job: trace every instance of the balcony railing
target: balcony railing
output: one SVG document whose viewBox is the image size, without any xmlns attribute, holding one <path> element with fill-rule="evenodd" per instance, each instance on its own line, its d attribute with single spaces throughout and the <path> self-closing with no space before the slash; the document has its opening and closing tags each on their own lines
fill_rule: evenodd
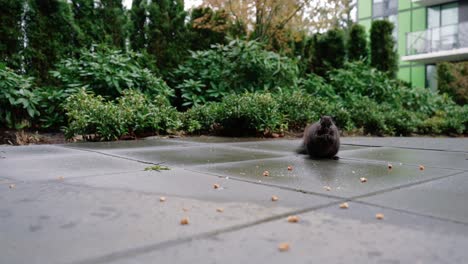
<svg viewBox="0 0 468 264">
<path fill-rule="evenodd" d="M 412 32 L 407 33 L 406 40 L 407 40 L 406 55 L 414 55 L 444 51 L 468 47 L 468 22 L 463 22 L 463 23 L 444 26 L 442 27 L 428 29 L 424 31 Z"/>
</svg>

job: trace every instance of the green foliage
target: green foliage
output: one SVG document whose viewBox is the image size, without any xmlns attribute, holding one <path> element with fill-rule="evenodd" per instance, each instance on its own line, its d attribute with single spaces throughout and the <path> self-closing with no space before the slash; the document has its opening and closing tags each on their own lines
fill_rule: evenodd
<svg viewBox="0 0 468 264">
<path fill-rule="evenodd" d="M 130 12 L 130 25 L 131 23 L 130 32 L 130 36 L 129 34 L 131 48 L 135 51 L 139 51 L 144 49 L 146 44 L 145 29 L 145 25 L 147 17 L 146 13 L 147 7 L 147 0 L 133 0 L 132 5 Z"/>
<path fill-rule="evenodd" d="M 386 74 L 380 72 L 375 69 L 370 67 L 363 62 L 358 62 L 352 63 L 347 63 L 344 68 L 337 69 L 329 73 L 330 84 L 334 87 L 336 93 L 342 96 L 346 96 L 347 93 L 358 95 L 366 96 L 379 102 L 388 101 L 392 100 L 395 96 L 395 93 L 398 89 L 399 84 L 396 80 L 388 78 Z"/>
<path fill-rule="evenodd" d="M 296 65 L 291 59 L 281 56 L 277 53 L 265 51 L 259 43 L 252 41 L 233 40 L 227 45 L 215 45 L 211 50 L 193 52 L 188 60 L 175 71 L 175 79 L 180 83 L 177 87 L 181 92 L 184 105 L 192 105 L 209 101 L 218 101 L 227 94 L 234 92 L 241 93 L 245 91 L 271 90 L 281 87 L 285 87 L 294 86 L 297 80 L 298 69 Z"/>
<path fill-rule="evenodd" d="M 82 47 L 90 48 L 93 44 L 102 43 L 104 42 L 102 32 L 103 28 L 102 21 L 99 17 L 97 11 L 95 7 L 94 0 L 71 0 L 71 6 L 73 14 L 74 21 L 78 28 L 80 29 L 81 33 L 80 43 Z"/>
<path fill-rule="evenodd" d="M 123 91 L 123 95 L 115 101 L 107 101 L 101 96 L 97 96 L 87 93 L 85 89 L 81 89 L 79 92 L 71 96 L 67 99 L 64 107 L 66 111 L 68 119 L 68 124 L 65 128 L 65 133 L 66 137 L 70 138 L 77 135 L 81 135 L 85 136 L 93 134 L 97 139 L 104 140 L 114 140 L 126 136 L 134 136 L 140 134 L 149 132 L 154 133 L 166 133 L 178 129 L 181 125 L 179 114 L 169 103 L 165 98 L 158 96 L 152 99 L 148 96 L 136 90 L 127 90 Z"/>
<path fill-rule="evenodd" d="M 315 40 L 313 62 L 313 72 L 321 76 L 325 76 L 330 70 L 339 68 L 343 67 L 345 61 L 346 53 L 345 43 L 344 38 L 344 34 L 343 30 L 339 29 L 332 29 L 323 34 L 318 34 Z"/>
<path fill-rule="evenodd" d="M 371 59 L 371 66 L 383 72 L 386 72 L 390 77 L 395 78 L 398 70 L 398 55 L 396 51 L 396 43 L 392 35 L 394 29 L 394 25 L 390 22 L 386 20 L 377 20 L 372 22 L 370 33 Z"/>
<path fill-rule="evenodd" d="M 170 170 L 170 168 L 165 166 L 159 165 L 153 165 L 155 166 L 150 166 L 145 168 L 144 170 L 147 171 L 157 171 L 166 170 Z"/>
<path fill-rule="evenodd" d="M 147 37 L 147 52 L 155 57 L 158 67 L 164 75 L 172 69 L 178 66 L 188 53 L 187 52 L 187 36 L 185 22 L 186 13 L 184 10 L 184 0 L 160 0 L 158 1 L 151 1 L 147 10 L 148 14 Z"/>
<path fill-rule="evenodd" d="M 20 59 L 21 57 L 19 53 L 22 49 L 23 37 L 21 31 L 21 18 L 23 11 L 24 0 L 0 0 L 0 7 L 1 5 L 0 14 L 0 61 L 5 62 L 8 67 L 16 70 L 20 69 Z"/>
<path fill-rule="evenodd" d="M 80 30 L 74 23 L 71 10 L 69 5 L 66 1 L 58 0 L 51 0 L 47 1 L 37 0 L 28 0 L 28 8 L 25 14 L 25 32 L 27 36 L 27 45 L 24 53 L 25 69 L 28 74 L 34 77 L 38 83 L 47 82 L 49 77 L 48 72 L 53 66 L 58 61 L 62 58 L 73 55 L 76 46 L 79 46 L 78 41 L 80 37 Z"/>
<path fill-rule="evenodd" d="M 155 94 L 165 96 L 170 96 L 172 91 L 163 80 L 155 76 L 153 72 L 144 67 L 145 58 L 142 54 L 133 52 L 123 53 L 120 51 L 103 48 L 99 48 L 94 51 L 90 52 L 82 49 L 79 59 L 70 58 L 62 60 L 57 66 L 56 70 L 51 72 L 52 76 L 56 78 L 62 86 L 69 88 L 85 87 L 98 94 L 114 98 L 120 95 L 126 89 L 136 89 L 151 94 Z"/>
<path fill-rule="evenodd" d="M 348 61 L 356 61 L 360 60 L 365 61 L 368 59 L 369 55 L 367 40 L 367 36 L 366 32 L 365 27 L 359 24 L 353 24 L 350 29 L 348 43 L 347 47 L 348 53 Z"/>
<path fill-rule="evenodd" d="M 452 97 L 455 102 L 461 105 L 464 105 L 468 103 L 468 62 L 451 63 L 445 62 L 437 65 L 437 70 L 438 90 L 443 93 L 446 93 Z"/>
<path fill-rule="evenodd" d="M 322 77 L 312 73 L 305 76 L 305 78 L 300 79 L 299 82 L 298 87 L 305 90 L 308 93 L 316 97 L 332 98 L 336 98 L 337 96 L 334 87 L 331 85 Z"/>
<path fill-rule="evenodd" d="M 124 11 L 122 0 L 99 0 L 100 5 L 97 9 L 98 17 L 98 21 L 102 19 L 102 37 L 104 37 L 104 43 L 118 49 L 125 49 L 125 41 L 127 34 L 125 26 L 127 23 L 127 18 Z"/>
<path fill-rule="evenodd" d="M 209 131 L 222 134 L 222 135 L 235 136 L 269 135 L 275 132 L 282 132 L 287 128 L 285 116 L 279 110 L 280 104 L 271 93 L 255 93 L 233 94 L 227 96 L 220 102 L 212 102 L 202 106 L 196 106 L 192 108 L 184 114 L 185 129 L 189 132 L 204 132 Z"/>
<path fill-rule="evenodd" d="M 0 127 L 4 127 L 16 129 L 22 129 L 31 125 L 31 119 L 39 116 L 38 106 L 39 100 L 33 91 L 33 78 L 29 77 L 25 77 L 14 73 L 10 68 L 0 67 Z"/>
<path fill-rule="evenodd" d="M 190 16 L 190 20 L 187 26 L 190 33 L 190 49 L 194 51 L 199 50 L 205 50 L 210 48 L 214 44 L 226 44 L 226 37 L 230 29 L 230 21 L 227 12 L 223 10 L 217 10 L 215 11 L 208 7 L 200 7 L 192 10 Z"/>
</svg>

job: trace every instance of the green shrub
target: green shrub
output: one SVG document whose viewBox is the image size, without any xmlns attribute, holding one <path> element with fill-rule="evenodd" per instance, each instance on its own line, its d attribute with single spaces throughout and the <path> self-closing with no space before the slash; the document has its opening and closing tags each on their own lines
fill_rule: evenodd
<svg viewBox="0 0 468 264">
<path fill-rule="evenodd" d="M 394 101 L 398 94 L 399 83 L 395 80 L 390 78 L 385 74 L 370 67 L 364 63 L 357 61 L 359 62 L 346 63 L 345 68 L 337 69 L 329 73 L 330 85 L 334 87 L 336 93 L 345 98 L 349 94 L 366 96 L 377 101 L 377 102 Z"/>
<path fill-rule="evenodd" d="M 315 39 L 313 62 L 313 72 L 321 76 L 326 76 L 328 72 L 333 69 L 337 69 L 343 67 L 345 61 L 346 55 L 346 50 L 344 38 L 344 34 L 343 30 L 339 29 L 332 29 L 323 34 L 319 34 Z"/>
<path fill-rule="evenodd" d="M 366 30 L 365 27 L 359 24 L 353 24 L 350 29 L 348 43 L 347 47 L 348 53 L 348 61 L 365 61 L 368 59 L 369 55 Z"/>
<path fill-rule="evenodd" d="M 59 84 L 67 88 L 79 88 L 84 87 L 97 94 L 107 97 L 115 98 L 122 94 L 125 89 L 137 89 L 143 92 L 154 95 L 170 96 L 173 92 L 162 79 L 155 76 L 154 73 L 144 66 L 146 59 L 142 54 L 133 52 L 123 53 L 118 50 L 114 50 L 106 48 L 98 48 L 94 51 L 90 51 L 82 50 L 79 59 L 71 58 L 62 60 L 57 66 L 55 71 L 51 71 L 52 76 L 58 80 Z"/>
<path fill-rule="evenodd" d="M 371 66 L 383 72 L 387 73 L 390 77 L 395 78 L 398 70 L 398 55 L 396 51 L 396 43 L 393 37 L 392 33 L 394 29 L 394 24 L 387 20 L 377 20 L 372 22 L 370 33 L 371 59 Z"/>
<path fill-rule="evenodd" d="M 100 95 L 96 96 L 87 92 L 83 89 L 71 96 L 66 100 L 65 107 L 68 119 L 68 124 L 65 128 L 65 135 L 69 138 L 79 135 L 94 135 L 95 138 L 101 140 L 114 140 L 124 136 L 133 136 L 145 133 L 166 133 L 178 129 L 181 125 L 179 114 L 175 108 L 171 107 L 165 98 L 158 96 L 153 99 L 137 90 L 127 90 L 123 91 L 123 95 L 115 101 L 107 101 Z"/>
<path fill-rule="evenodd" d="M 305 76 L 305 78 L 301 78 L 298 82 L 298 87 L 304 90 L 308 93 L 316 97 L 335 98 L 337 97 L 334 87 L 327 83 L 325 79 L 322 77 L 312 73 Z"/>
<path fill-rule="evenodd" d="M 464 105 L 468 103 L 468 62 L 450 63 L 445 62 L 437 65 L 437 71 L 438 89 L 440 92 L 449 94 L 457 104 Z"/>
<path fill-rule="evenodd" d="M 38 109 L 39 99 L 34 92 L 33 81 L 34 79 L 30 77 L 26 77 L 15 73 L 10 69 L 3 66 L 0 69 L 0 127 L 5 127 L 15 129 L 22 129 L 31 126 L 31 120 L 40 115 Z"/>
<path fill-rule="evenodd" d="M 188 106 L 210 101 L 219 101 L 225 96 L 233 92 L 240 93 L 247 91 L 253 92 L 255 91 L 272 90 L 278 87 L 285 87 L 294 86 L 296 82 L 298 73 L 297 65 L 291 59 L 281 56 L 276 53 L 264 50 L 260 44 L 254 41 L 233 40 L 227 45 L 216 44 L 209 50 L 192 52 L 190 58 L 175 71 L 174 81 L 181 93 L 183 106 Z"/>
</svg>

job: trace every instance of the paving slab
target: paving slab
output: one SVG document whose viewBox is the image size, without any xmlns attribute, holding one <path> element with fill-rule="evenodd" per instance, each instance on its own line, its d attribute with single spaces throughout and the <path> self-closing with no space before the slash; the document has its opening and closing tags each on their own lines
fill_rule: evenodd
<svg viewBox="0 0 468 264">
<path fill-rule="evenodd" d="M 83 149 L 87 149 L 101 151 L 109 151 L 122 149 L 126 149 L 160 147 L 170 147 L 187 145 L 187 143 L 172 140 L 157 138 L 151 138 L 147 139 L 135 140 L 122 141 L 100 142 L 84 142 L 65 144 L 61 146 L 67 147 Z"/>
<path fill-rule="evenodd" d="M 468 173 L 463 173 L 435 181 L 431 181 L 426 183 L 377 195 L 370 197 L 361 199 L 361 201 L 421 214 L 447 219 L 468 224 L 468 208 L 467 204 L 468 198 Z"/>
<path fill-rule="evenodd" d="M 460 152 L 439 151 L 421 150 L 396 148 L 383 147 L 379 148 L 367 148 L 344 152 L 339 157 L 351 159 L 373 160 L 385 162 L 409 164 L 414 165 L 422 165 L 426 167 L 434 167 L 454 169 L 468 170 L 468 154 Z"/>
<path fill-rule="evenodd" d="M 30 158 L 26 151 L 21 158 L 6 158 L 0 160 L 0 177 L 12 180 L 22 181 L 55 180 L 61 177 L 69 178 L 70 177 L 76 177 L 114 173 L 119 173 L 133 171 L 140 171 L 149 165 L 136 162 L 89 152 L 77 151 L 75 154 L 65 155 L 57 153 L 51 154 L 32 155 Z M 44 148 L 37 146 L 38 151 Z"/>
<path fill-rule="evenodd" d="M 12 159 L 28 159 L 40 157 L 46 155 L 64 155 L 75 154 L 79 153 L 78 151 L 64 148 L 59 146 L 51 145 L 28 145 L 24 146 L 0 146 L 0 165 L 3 162 L 7 162 Z"/>
<path fill-rule="evenodd" d="M 111 264 L 150 263 L 156 259 L 159 263 L 345 263 L 452 263 L 465 263 L 468 256 L 468 226 L 438 220 L 351 202 L 349 209 L 340 209 L 336 206 L 299 215 L 299 223 L 288 223 L 285 218 L 255 226 L 198 239 L 176 245 L 172 245 L 139 255 L 122 255 Z M 279 243 L 289 242 L 290 250 L 281 253 L 278 249 Z M 384 219 L 378 221 L 375 217 L 376 212 L 384 214 Z"/>
<path fill-rule="evenodd" d="M 295 190 L 347 198 L 374 193 L 394 188 L 458 173 L 462 171 L 430 167 L 422 171 L 416 166 L 412 165 L 396 164 L 389 170 L 386 163 L 374 163 L 366 161 L 341 159 L 337 160 L 312 160 L 303 155 L 301 156 L 289 156 L 285 158 L 281 158 L 234 163 L 199 166 L 193 169 L 200 172 L 207 172 L 222 176 L 228 176 L 255 182 L 290 188 Z M 367 178 L 367 183 L 361 183 L 360 178 Z M 263 176 L 264 171 L 270 172 L 268 177 Z M 325 190 L 325 186 L 331 187 L 331 191 Z M 287 166 L 292 166 L 293 170 L 289 171 Z"/>
<path fill-rule="evenodd" d="M 313 207 L 336 201 L 336 200 L 328 198 L 296 192 L 288 191 L 276 188 L 233 180 L 229 178 L 215 176 L 178 168 L 172 168 L 167 171 L 148 171 L 107 175 L 95 177 L 85 177 L 66 179 L 64 182 L 78 186 L 130 191 L 135 191 L 145 193 L 153 193 L 164 196 L 173 196 L 224 203 L 233 202 L 253 203 L 266 207 L 286 206 L 292 209 L 301 209 Z M 273 195 L 280 199 L 275 202 L 270 201 Z M 219 188 L 215 189 L 213 184 L 218 184 Z"/>
<path fill-rule="evenodd" d="M 296 153 L 296 151 L 299 147 L 301 145 L 302 139 L 298 139 L 296 140 L 273 140 L 254 142 L 231 143 L 230 146 L 252 149 L 270 151 L 275 151 L 286 152 L 292 155 Z M 345 145 L 340 145 L 340 152 L 342 151 L 358 149 L 364 148 L 359 146 Z M 337 154 L 340 155 L 340 153 Z"/>
<path fill-rule="evenodd" d="M 209 146 L 197 146 L 177 148 L 167 149 L 146 149 L 138 148 L 140 149 L 115 151 L 114 154 L 147 162 L 158 163 L 163 162 L 169 164 L 180 166 L 187 166 L 203 164 L 209 164 L 242 161 L 260 159 L 281 157 L 283 155 L 276 153 L 269 153 L 251 150 L 231 149 L 224 146 L 211 145 Z"/>
<path fill-rule="evenodd" d="M 443 137 L 341 137 L 341 143 L 346 144 L 352 144 L 366 146 L 383 146 L 394 147 L 409 148 L 435 150 L 440 150 L 455 151 L 468 152 L 468 138 L 464 137 L 453 138 Z"/>
<path fill-rule="evenodd" d="M 12 264 L 19 263 L 71 263 L 85 261 L 103 256 L 113 256 L 120 251 L 132 252 L 136 249 L 150 250 L 168 242 L 189 238 L 200 234 L 214 232 L 240 225 L 250 224 L 295 210 L 330 203 L 336 200 L 326 198 L 279 190 L 273 188 L 226 180 L 220 184 L 222 188 L 214 190 L 212 184 L 217 177 L 186 173 L 182 169 L 168 172 L 142 172 L 134 174 L 120 174 L 70 179 L 54 182 L 42 182 L 20 183 L 13 189 L 0 186 L 0 262 Z M 183 217 L 188 217 L 190 222 L 186 227 L 179 224 Z M 276 203 L 270 200 L 272 193 L 281 198 Z M 159 202 L 162 195 L 166 197 L 166 202 Z M 222 208 L 224 212 L 217 212 L 217 208 Z M 88 263 L 98 263 L 93 260 Z"/>
</svg>

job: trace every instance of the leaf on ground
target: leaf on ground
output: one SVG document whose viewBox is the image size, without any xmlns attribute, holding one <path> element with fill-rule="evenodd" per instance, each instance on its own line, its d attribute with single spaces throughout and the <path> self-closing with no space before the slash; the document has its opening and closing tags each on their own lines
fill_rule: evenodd
<svg viewBox="0 0 468 264">
<path fill-rule="evenodd" d="M 144 170 L 147 171 L 157 171 L 166 170 L 170 170 L 170 168 L 165 166 L 157 165 L 153 165 L 155 166 L 150 166 L 145 168 Z"/>
</svg>

